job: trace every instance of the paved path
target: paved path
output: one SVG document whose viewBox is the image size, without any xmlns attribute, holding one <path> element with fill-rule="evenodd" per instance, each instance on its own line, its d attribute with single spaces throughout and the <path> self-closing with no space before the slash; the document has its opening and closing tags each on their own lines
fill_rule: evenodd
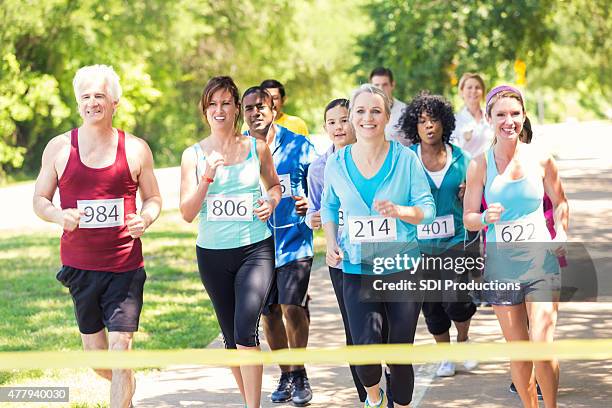
<svg viewBox="0 0 612 408">
<path fill-rule="evenodd" d="M 554 125 L 541 128 L 535 142 L 547 144 L 558 156 L 561 173 L 570 201 L 572 239 L 576 241 L 612 243 L 612 161 L 609 157 L 612 145 L 610 125 L 594 123 Z M 243 407 L 229 369 L 192 366 L 185 366 L 138 374 L 138 386 L 135 402 L 138 407 Z M 432 377 L 436 365 L 421 365 L 416 367 L 416 384 L 413 407 L 459 407 L 494 408 L 521 406 L 518 398 L 508 393 L 509 377 L 508 363 L 486 363 L 470 373 L 460 372 L 453 378 L 440 379 Z M 579 361 L 561 363 L 560 407 L 609 407 L 612 400 L 612 361 Z M 312 304 L 311 347 L 341 346 L 344 340 L 341 320 L 325 267 L 314 270 L 311 286 Z M 612 338 L 612 303 L 567 303 L 561 305 L 557 338 Z M 359 407 L 347 367 L 309 367 L 308 369 L 314 393 L 312 407 Z M 31 212 L 29 205 L 33 188 L 31 183 L 0 189 L 0 229 L 55 228 L 39 221 Z M 471 336 L 475 342 L 503 341 L 497 322 L 490 308 L 480 309 L 473 321 Z M 176 208 L 178 201 L 178 168 L 158 170 L 157 174 L 167 209 Z M 265 367 L 263 407 L 282 407 L 267 402 L 267 396 L 275 386 L 278 370 L 274 367 Z M 601 273 L 600 283 L 611 277 L 612 253 L 602 251 L 598 256 L 597 264 Z M 415 343 L 422 344 L 433 341 L 420 321 Z M 210 347 L 221 347 L 217 339 Z"/>
<path fill-rule="evenodd" d="M 559 166 L 570 201 L 572 224 L 572 238 L 577 241 L 612 242 L 612 229 L 609 225 L 612 215 L 612 161 L 601 157 L 602 146 L 610 146 L 609 134 L 596 124 L 587 129 L 572 128 L 561 131 L 556 126 L 548 127 L 540 142 L 550 145 L 560 159 Z M 495 408 L 521 406 L 518 397 L 507 392 L 509 381 L 509 363 L 484 363 L 471 372 L 459 371 L 455 377 L 442 379 L 432 377 L 437 365 L 432 364 L 416 366 L 416 387 L 412 406 L 416 408 L 459 407 Z M 228 368 L 178 367 L 143 376 L 140 380 L 136 405 L 140 407 L 170 407 L 193 406 L 220 407 L 242 407 L 241 401 Z M 575 362 L 563 362 L 559 398 L 559 407 L 608 407 L 612 398 L 612 362 L 579 361 Z M 313 274 L 311 289 L 313 296 L 311 338 L 308 346 L 315 347 L 337 346 L 343 344 L 343 333 L 334 295 L 325 268 L 318 268 Z M 557 338 L 612 338 L 612 303 L 566 303 L 561 305 Z M 308 367 L 314 395 L 311 407 L 362 407 L 354 392 L 348 367 Z M 497 321 L 491 309 L 483 308 L 474 318 L 470 335 L 475 342 L 503 341 Z M 269 403 L 267 397 L 274 387 L 278 374 L 276 367 L 265 367 L 263 386 L 263 407 L 284 406 Z M 421 320 L 417 332 L 415 344 L 433 343 Z M 612 258 L 599 257 L 599 271 L 611 271 Z M 588 143 L 575 147 L 575 138 L 578 133 L 589 134 Z M 221 347 L 218 339 L 210 347 Z"/>
</svg>

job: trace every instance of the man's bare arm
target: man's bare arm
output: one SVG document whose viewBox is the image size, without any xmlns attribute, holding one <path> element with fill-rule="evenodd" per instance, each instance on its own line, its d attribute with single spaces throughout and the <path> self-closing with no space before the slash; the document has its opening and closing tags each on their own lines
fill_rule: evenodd
<svg viewBox="0 0 612 408">
<path fill-rule="evenodd" d="M 62 155 L 66 154 L 65 150 L 69 144 L 69 140 L 63 134 L 52 139 L 47 145 L 43 153 L 42 160 L 41 169 L 36 181 L 33 199 L 33 207 L 34 211 L 41 219 L 58 224 L 65 230 L 71 231 L 77 228 L 79 223 L 80 215 L 78 209 L 69 209 L 63 210 L 55 206 L 52 201 L 58 185 L 58 176 L 56 163 Z"/>
<path fill-rule="evenodd" d="M 142 199 L 142 207 L 139 215 L 134 214 L 127 217 L 127 224 L 130 235 L 134 238 L 140 237 L 144 232 L 159 216 L 161 209 L 162 201 L 157 181 L 153 169 L 153 156 L 149 147 L 145 141 L 137 138 L 138 144 L 138 154 L 140 157 L 140 172 L 138 176 L 138 181 L 141 199 Z"/>
</svg>

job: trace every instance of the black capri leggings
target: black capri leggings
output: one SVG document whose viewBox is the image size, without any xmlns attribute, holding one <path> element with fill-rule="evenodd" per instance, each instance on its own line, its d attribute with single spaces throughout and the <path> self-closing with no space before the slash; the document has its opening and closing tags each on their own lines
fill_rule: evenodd
<svg viewBox="0 0 612 408">
<path fill-rule="evenodd" d="M 363 275 L 351 274 L 344 274 L 343 285 L 344 302 L 350 326 L 350 331 L 354 345 L 383 344 L 383 320 L 386 315 L 388 323 L 388 344 L 398 344 L 413 343 L 422 302 L 417 301 L 409 302 L 360 301 L 359 295 L 363 279 L 369 279 Z M 394 402 L 405 406 L 411 402 L 414 386 L 414 371 L 412 365 L 404 364 L 388 364 L 391 374 L 391 389 Z M 365 387 L 370 387 L 379 383 L 382 375 L 382 365 L 361 365 L 356 367 L 359 378 Z"/>
<path fill-rule="evenodd" d="M 332 267 L 328 267 L 333 288 L 337 299 L 343 322 L 347 345 L 352 345 L 354 344 L 349 325 L 347 313 L 344 300 L 344 293 L 343 289 L 344 275 L 345 275 L 341 269 Z M 365 402 L 367 395 L 366 391 L 357 374 L 357 366 L 353 365 L 350 365 L 350 369 L 355 387 L 358 393 L 360 401 Z"/>
<path fill-rule="evenodd" d="M 273 281 L 275 265 L 274 245 L 273 238 L 269 237 L 263 241 L 237 248 L 227 249 L 206 249 L 196 246 L 196 251 L 200 276 L 206 290 L 211 300 L 224 338 L 225 348 L 230 349 L 235 349 L 237 344 L 242 346 L 253 347 L 259 345 L 258 330 L 259 320 Z"/>
</svg>

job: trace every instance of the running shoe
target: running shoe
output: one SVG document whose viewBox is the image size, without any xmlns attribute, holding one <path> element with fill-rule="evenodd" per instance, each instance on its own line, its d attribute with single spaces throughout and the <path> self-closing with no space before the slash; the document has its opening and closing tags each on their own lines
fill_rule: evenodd
<svg viewBox="0 0 612 408">
<path fill-rule="evenodd" d="M 292 382 L 291 373 L 287 372 L 283 372 L 280 377 L 278 385 L 276 389 L 270 396 L 272 403 L 282 403 L 290 401 L 292 398 L 292 388 L 293 390 Z"/>
<path fill-rule="evenodd" d="M 386 405 L 387 401 L 387 397 L 383 390 L 381 388 L 380 390 L 380 400 L 378 404 L 374 405 L 369 402 L 369 398 L 366 398 L 366 400 L 364 403 L 364 408 L 384 408 Z"/>
<path fill-rule="evenodd" d="M 515 394 L 519 393 L 518 392 L 514 383 L 512 381 L 509 388 L 509 392 Z"/>
<path fill-rule="evenodd" d="M 312 398 L 312 392 L 307 375 L 305 369 L 293 372 L 292 379 L 292 385 L 293 389 L 291 395 L 291 399 L 294 405 L 298 406 L 302 406 L 308 403 Z"/>
<path fill-rule="evenodd" d="M 536 388 L 538 399 L 539 401 L 543 401 L 543 397 L 541 389 L 538 383 L 536 383 Z M 512 382 L 509 388 L 509 392 L 515 394 L 517 394 L 518 393 L 516 388 L 513 382 Z"/>
<path fill-rule="evenodd" d="M 393 398 L 391 388 L 391 376 L 390 372 L 385 369 L 385 373 L 386 385 L 385 389 L 388 402 L 387 403 L 387 408 L 394 408 Z"/>
<path fill-rule="evenodd" d="M 456 371 L 454 362 L 446 361 L 442 361 L 436 372 L 436 376 L 441 377 L 451 377 L 455 375 L 455 371 Z"/>
<path fill-rule="evenodd" d="M 467 360 L 463 362 L 463 364 L 464 368 L 469 371 L 474 369 L 478 366 L 479 362 L 475 360 Z M 467 339 L 464 343 L 468 344 L 472 343 L 471 340 Z"/>
</svg>

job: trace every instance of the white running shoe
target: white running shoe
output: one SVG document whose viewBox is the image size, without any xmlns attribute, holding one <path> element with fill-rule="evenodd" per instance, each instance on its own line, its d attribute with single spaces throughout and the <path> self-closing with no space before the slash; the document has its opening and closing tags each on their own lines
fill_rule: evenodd
<svg viewBox="0 0 612 408">
<path fill-rule="evenodd" d="M 474 360 L 467 360 L 463 362 L 463 364 L 464 368 L 469 371 L 475 369 L 479 364 L 479 362 Z M 467 344 L 468 344 L 472 343 L 469 339 L 464 342 Z"/>
<path fill-rule="evenodd" d="M 455 364 L 454 362 L 446 361 L 442 361 L 435 374 L 439 377 L 451 377 L 455 375 Z"/>
</svg>

